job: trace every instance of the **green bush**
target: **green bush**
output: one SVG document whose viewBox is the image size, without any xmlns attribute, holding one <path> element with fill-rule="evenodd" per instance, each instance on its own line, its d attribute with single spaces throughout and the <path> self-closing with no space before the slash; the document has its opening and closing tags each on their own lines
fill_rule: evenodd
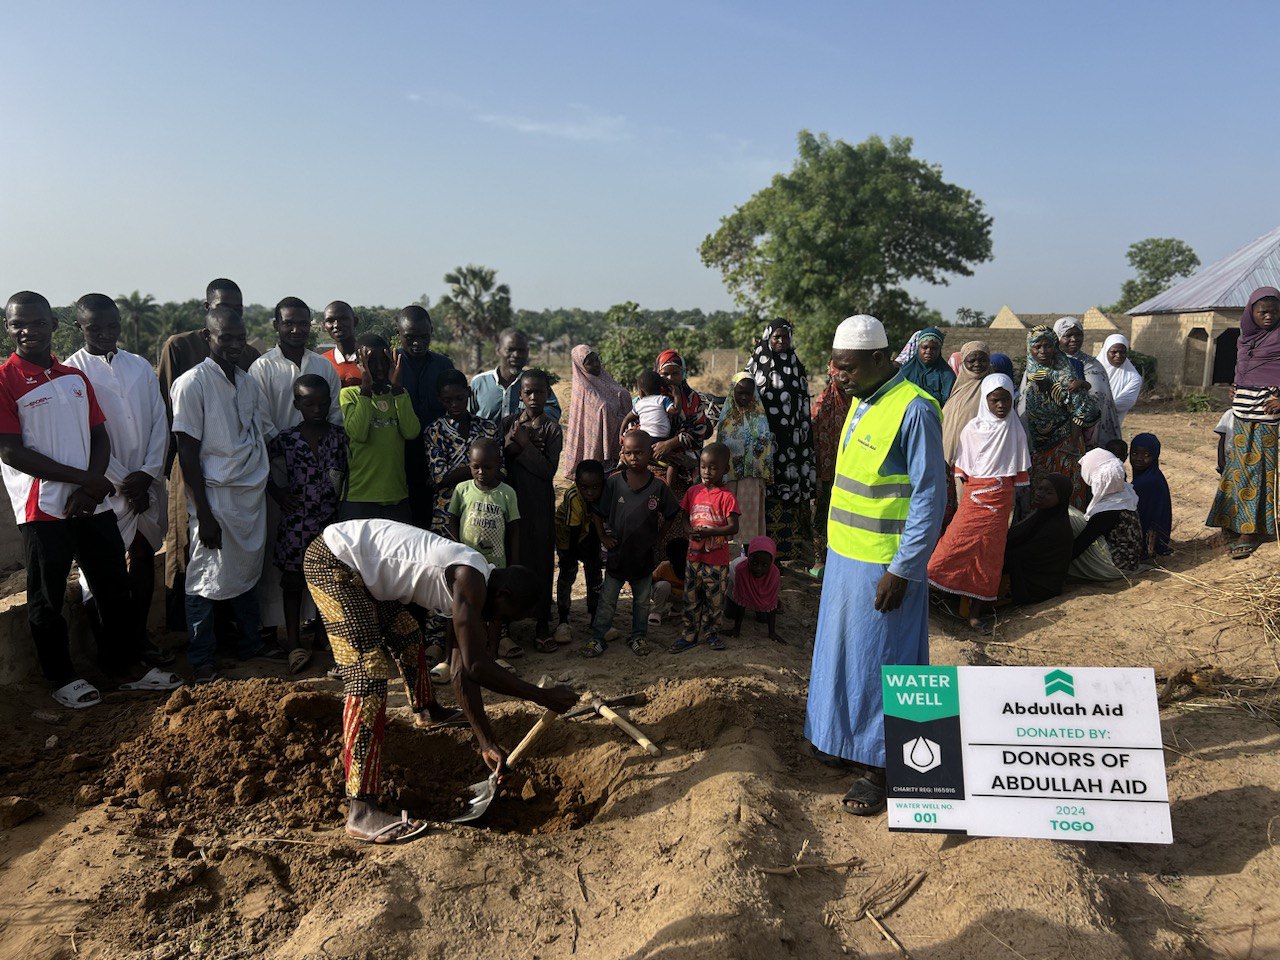
<svg viewBox="0 0 1280 960">
<path fill-rule="evenodd" d="M 1130 350 L 1128 356 L 1130 360 L 1143 378 L 1143 391 L 1151 391 L 1158 385 L 1157 362 L 1156 357 Z"/>
<path fill-rule="evenodd" d="M 1203 392 L 1194 391 L 1187 394 L 1184 398 L 1184 404 L 1186 411 L 1194 413 L 1203 413 L 1212 410 L 1212 398 L 1207 394 Z"/>
<path fill-rule="evenodd" d="M 629 390 L 642 370 L 653 369 L 658 354 L 664 349 L 673 348 L 680 352 L 686 363 L 686 374 L 692 377 L 701 371 L 701 355 L 706 343 L 702 330 L 668 326 L 642 314 L 634 303 L 616 305 L 609 312 L 609 325 L 598 343 L 598 351 L 605 367 L 618 382 Z"/>
</svg>

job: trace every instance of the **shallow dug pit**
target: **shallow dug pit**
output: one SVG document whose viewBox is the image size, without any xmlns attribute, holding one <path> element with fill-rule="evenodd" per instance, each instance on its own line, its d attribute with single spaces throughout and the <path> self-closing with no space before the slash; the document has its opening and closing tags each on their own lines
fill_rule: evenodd
<svg viewBox="0 0 1280 960">
<path fill-rule="evenodd" d="M 343 817 L 343 779 L 340 756 L 342 699 L 331 693 L 303 690 L 283 681 L 262 679 L 179 689 L 138 736 L 120 746 L 94 775 L 94 790 L 111 806 L 142 807 L 159 825 L 179 821 L 191 827 L 242 824 L 246 817 L 284 827 L 335 826 Z M 549 833 L 580 828 L 594 817 L 607 800 L 609 786 L 622 761 L 607 729 L 586 722 L 552 724 L 508 778 L 485 820 L 486 828 L 517 833 Z M 383 750 L 384 806 L 443 823 L 465 811 L 470 785 L 489 776 L 468 729 L 423 730 L 398 715 L 388 721 Z M 529 710 L 505 711 L 491 720 L 501 742 L 513 746 L 537 720 Z"/>
</svg>

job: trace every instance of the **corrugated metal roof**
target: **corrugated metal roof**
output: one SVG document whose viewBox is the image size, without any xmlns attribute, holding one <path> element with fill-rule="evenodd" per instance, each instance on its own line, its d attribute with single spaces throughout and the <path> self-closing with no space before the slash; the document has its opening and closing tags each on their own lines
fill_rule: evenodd
<svg viewBox="0 0 1280 960">
<path fill-rule="evenodd" d="M 1128 311 L 1129 315 L 1161 313 L 1179 313 L 1218 308 L 1243 309 L 1252 291 L 1263 286 L 1280 287 L 1280 226 Z"/>
</svg>

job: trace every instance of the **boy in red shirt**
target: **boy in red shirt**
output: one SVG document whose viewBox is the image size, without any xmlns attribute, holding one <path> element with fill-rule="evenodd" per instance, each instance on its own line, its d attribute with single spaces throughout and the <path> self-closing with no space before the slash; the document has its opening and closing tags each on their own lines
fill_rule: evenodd
<svg viewBox="0 0 1280 960">
<path fill-rule="evenodd" d="M 72 561 L 77 561 L 96 598 L 103 626 L 98 652 L 102 668 L 126 689 L 164 691 L 182 685 L 177 675 L 142 665 L 142 636 L 131 606 L 131 589 L 125 562 L 125 547 L 107 497 L 116 491 L 106 476 L 111 448 L 104 417 L 86 375 L 57 361 L 51 353 L 51 338 L 58 325 L 48 301 L 38 293 L 23 291 L 10 297 L 5 308 L 5 329 L 17 350 L 0 368 L 0 461 L 4 480 L 23 541 L 27 580 L 27 616 L 40 664 L 59 704 L 75 710 L 94 706 L 102 700 L 98 690 L 78 675 L 70 656 L 67 624 L 61 613 Z"/>
<path fill-rule="evenodd" d="M 730 460 L 730 449 L 717 441 L 703 447 L 699 460 L 699 472 L 703 483 L 690 487 L 680 505 L 688 514 L 690 527 L 688 560 L 685 577 L 684 618 L 683 637 L 669 647 L 671 653 L 680 653 L 704 642 L 714 650 L 726 648 L 719 634 L 730 555 L 728 540 L 738 531 L 740 510 L 735 496 L 724 487 L 724 479 Z"/>
</svg>

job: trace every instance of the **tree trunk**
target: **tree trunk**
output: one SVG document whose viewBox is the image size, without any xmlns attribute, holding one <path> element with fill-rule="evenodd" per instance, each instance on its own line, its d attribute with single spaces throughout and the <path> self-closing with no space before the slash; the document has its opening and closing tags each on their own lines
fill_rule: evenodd
<svg viewBox="0 0 1280 960">
<path fill-rule="evenodd" d="M 472 375 L 478 374 L 482 369 L 482 362 L 484 341 L 479 337 L 475 337 L 472 342 Z"/>
</svg>

